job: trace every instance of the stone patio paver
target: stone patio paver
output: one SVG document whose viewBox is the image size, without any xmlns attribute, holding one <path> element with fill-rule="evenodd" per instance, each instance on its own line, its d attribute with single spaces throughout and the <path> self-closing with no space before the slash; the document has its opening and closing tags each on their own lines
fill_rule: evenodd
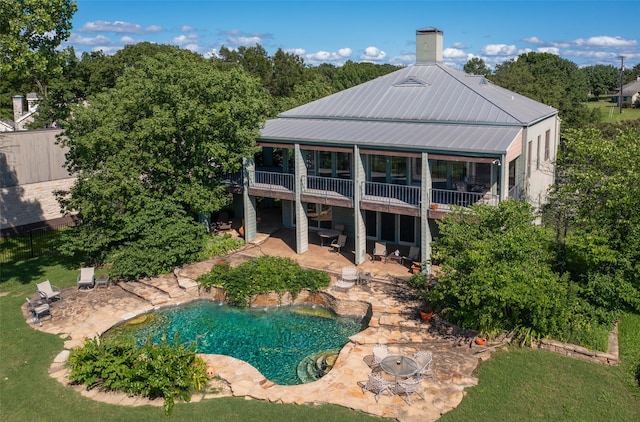
<svg viewBox="0 0 640 422">
<path fill-rule="evenodd" d="M 284 403 L 332 403 L 371 414 L 403 421 L 433 421 L 457 406 L 463 398 L 465 388 L 476 385 L 477 379 L 471 375 L 481 355 L 474 354 L 479 348 L 466 339 L 443 337 L 436 328 L 437 318 L 431 323 L 422 323 L 417 316 L 418 301 L 399 280 L 408 277 L 406 268 L 396 263 L 368 262 L 358 268 L 372 273 L 374 281 L 367 285 L 357 285 L 347 292 L 329 291 L 336 299 L 369 302 L 373 310 L 369 327 L 351 337 L 340 353 L 331 371 L 320 380 L 302 385 L 284 386 L 271 383 L 256 369 L 246 362 L 224 355 L 202 355 L 219 378 L 212 381 L 216 391 L 199 394 L 197 400 L 233 395 Z M 212 259 L 184 267 L 174 276 L 164 276 L 132 283 L 120 283 L 86 292 L 72 288 L 63 290 L 63 300 L 52 305 L 54 319 L 38 324 L 32 323 L 25 305 L 23 312 L 28 322 L 36 329 L 65 337 L 65 350 L 81 345 L 85 338 L 99 335 L 114 325 L 157 307 L 183 303 L 203 297 L 192 284 L 199 274 L 209 271 L 221 258 Z M 388 344 L 392 351 L 410 355 L 419 350 L 429 350 L 433 355 L 432 367 L 435 377 L 423 380 L 426 400 L 414 395 L 411 406 L 400 396 L 382 396 L 377 404 L 374 394 L 362 391 L 360 385 L 366 381 L 371 369 L 366 362 L 370 361 L 373 347 L 379 343 Z M 328 252 L 328 248 L 312 245 L 307 253 L 298 255 L 293 252 L 286 233 L 280 237 L 261 234 L 258 240 L 225 258 L 233 265 L 255 256 L 266 254 L 291 257 L 306 267 L 322 269 L 333 274 L 333 281 L 343 265 L 352 265 L 349 256 Z M 132 399 L 123 394 L 88 391 L 82 386 L 73 386 L 82 394 L 93 399 L 121 405 L 162 405 L 162 400 Z M 67 371 L 61 363 L 68 355 L 63 351 L 51 364 L 51 376 L 66 384 Z"/>
</svg>

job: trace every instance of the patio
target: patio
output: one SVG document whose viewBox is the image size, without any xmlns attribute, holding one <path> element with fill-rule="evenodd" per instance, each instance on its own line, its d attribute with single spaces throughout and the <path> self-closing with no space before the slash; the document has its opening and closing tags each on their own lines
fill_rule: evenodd
<svg viewBox="0 0 640 422">
<path fill-rule="evenodd" d="M 420 322 L 417 310 L 419 303 L 402 281 L 409 276 L 407 267 L 392 261 L 385 263 L 368 261 L 359 267 L 360 272 L 370 272 L 374 278 L 366 285 L 356 285 L 347 292 L 328 291 L 338 299 L 369 302 L 372 306 L 372 317 L 368 328 L 352 337 L 342 350 L 333 368 L 327 375 L 315 382 L 292 386 L 274 385 L 249 364 L 231 357 L 219 355 L 202 355 L 210 364 L 210 368 L 220 379 L 216 384 L 220 392 L 194 395 L 193 401 L 229 395 L 286 403 L 307 404 L 332 403 L 383 417 L 406 421 L 432 421 L 456 407 L 463 398 L 464 389 L 478 382 L 472 375 L 479 358 L 486 358 L 490 352 L 477 353 L 482 349 L 471 344 L 470 338 L 434 318 L 430 323 Z M 201 297 L 193 280 L 200 274 L 210 269 L 219 258 L 186 266 L 177 274 L 164 275 L 148 280 L 111 285 L 107 288 L 79 291 L 74 288 L 63 290 L 63 301 L 52 305 L 53 319 L 38 325 L 32 323 L 24 307 L 25 317 L 36 329 L 66 337 L 65 350 L 57 356 L 50 369 L 51 376 L 67 385 L 64 365 L 69 349 L 82 344 L 84 338 L 98 335 L 117 323 L 157 307 L 187 302 Z M 394 353 L 410 355 L 420 350 L 432 352 L 434 378 L 423 379 L 425 401 L 414 395 L 411 406 L 398 395 L 382 396 L 377 403 L 374 394 L 362 390 L 360 385 L 366 381 L 371 369 L 367 364 L 371 358 L 373 347 L 377 344 L 387 344 Z M 302 255 L 295 254 L 290 244 L 295 241 L 293 231 L 276 227 L 272 232 L 263 225 L 259 239 L 225 258 L 234 264 L 261 254 L 290 256 L 306 267 L 322 269 L 330 273 L 334 283 L 343 266 L 351 265 L 348 247 L 343 254 L 334 253 L 326 246 L 312 244 L 309 251 Z M 132 398 L 122 394 L 88 391 L 82 386 L 74 386 L 77 391 L 96 400 L 123 405 L 161 405 L 161 401 Z"/>
</svg>

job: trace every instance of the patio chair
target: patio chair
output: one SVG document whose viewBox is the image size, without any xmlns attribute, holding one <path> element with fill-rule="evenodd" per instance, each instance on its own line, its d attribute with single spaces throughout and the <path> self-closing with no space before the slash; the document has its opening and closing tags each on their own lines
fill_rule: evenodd
<svg viewBox="0 0 640 422">
<path fill-rule="evenodd" d="M 80 273 L 77 278 L 77 283 L 78 289 L 92 289 L 95 285 L 95 271 L 94 267 L 84 267 L 80 269 Z"/>
<path fill-rule="evenodd" d="M 376 257 L 380 257 L 380 261 L 386 262 L 387 252 L 387 248 L 386 243 L 376 242 L 372 256 L 372 261 L 376 261 Z"/>
<path fill-rule="evenodd" d="M 348 267 L 343 267 L 341 277 L 337 281 L 335 285 L 336 289 L 337 288 L 343 289 L 348 291 L 351 288 L 357 283 L 359 277 L 358 270 L 356 266 L 346 266 Z"/>
<path fill-rule="evenodd" d="M 389 396 L 393 396 L 393 389 L 394 383 L 391 381 L 383 379 L 379 373 L 372 372 L 368 374 L 368 380 L 362 387 L 363 391 L 369 391 L 375 394 L 375 398 L 377 403 L 379 401 L 379 397 L 386 392 Z"/>
<path fill-rule="evenodd" d="M 419 378 L 423 378 L 427 377 L 432 379 L 434 376 L 433 372 L 430 367 L 432 360 L 432 353 L 425 351 L 418 351 L 413 355 L 413 359 L 418 363 L 418 370 L 415 375 Z"/>
<path fill-rule="evenodd" d="M 405 257 L 403 257 L 403 260 L 406 260 L 412 263 L 416 262 L 420 262 L 420 248 L 415 246 L 411 246 L 408 255 Z"/>
<path fill-rule="evenodd" d="M 224 211 L 222 211 L 219 215 L 218 221 L 216 222 L 214 231 L 227 231 L 232 229 L 232 225 L 233 221 L 229 218 L 228 213 Z"/>
<path fill-rule="evenodd" d="M 412 404 L 410 396 L 411 394 L 415 393 L 425 400 L 425 395 L 424 397 L 423 390 L 422 379 L 418 377 L 412 377 L 405 380 L 400 380 L 397 385 L 395 389 L 395 393 L 399 395 L 405 394 L 407 403 L 410 405 Z"/>
<path fill-rule="evenodd" d="M 381 344 L 377 344 L 377 345 L 373 347 L 373 353 L 374 361 L 378 366 L 382 360 L 387 357 L 390 353 L 387 345 Z"/>
<path fill-rule="evenodd" d="M 330 245 L 333 250 L 338 253 L 340 252 L 342 247 L 344 247 L 346 243 L 347 237 L 346 235 L 340 234 L 337 239 L 334 239 Z"/>
<path fill-rule="evenodd" d="M 30 298 L 25 298 L 28 304 L 32 314 L 33 322 L 41 322 L 41 317 L 48 315 L 50 320 L 52 318 L 51 310 L 49 304 L 45 303 L 39 304 L 35 304 L 28 299 Z"/>
<path fill-rule="evenodd" d="M 37 287 L 38 293 L 42 299 L 49 303 L 54 300 L 62 300 L 61 289 L 55 285 L 51 285 L 49 280 L 39 283 L 37 283 Z"/>
</svg>

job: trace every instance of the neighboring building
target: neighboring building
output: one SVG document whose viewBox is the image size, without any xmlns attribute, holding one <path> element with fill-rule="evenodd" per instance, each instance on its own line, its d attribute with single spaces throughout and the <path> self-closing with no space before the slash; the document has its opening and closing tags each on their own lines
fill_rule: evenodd
<svg viewBox="0 0 640 422">
<path fill-rule="evenodd" d="M 638 76 L 636 80 L 622 86 L 622 106 L 631 106 L 636 107 L 640 106 L 640 76 Z M 615 99 L 618 100 L 620 90 L 618 90 Z"/>
<path fill-rule="evenodd" d="M 355 240 L 355 264 L 366 261 L 372 241 L 382 241 L 397 247 L 420 246 L 422 261 L 430 257 L 432 237 L 437 236 L 436 220 L 449 211 L 451 204 L 465 206 L 478 202 L 493 205 L 510 197 L 522 199 L 539 208 L 545 203 L 549 186 L 553 183 L 560 122 L 556 109 L 494 85 L 481 76 L 469 75 L 442 64 L 443 32 L 433 28 L 416 30 L 416 64 L 343 91 L 282 113 L 275 119 L 266 122 L 258 141 L 267 168 L 256 168 L 252 159 L 245 162 L 242 197 L 245 237 L 249 242 L 256 237 L 257 198 L 279 198 L 282 204 L 282 222 L 287 227 L 296 227 L 296 252 L 307 252 L 310 231 L 344 226 L 349 237 Z M 281 166 L 272 167 L 274 154 L 281 154 Z M 240 196 L 236 195 L 236 207 L 240 205 Z"/>
<path fill-rule="evenodd" d="M 61 130 L 40 130 L 18 131 L 0 133 L 0 232 L 18 232 L 23 228 L 31 226 L 42 225 L 47 222 L 68 220 L 63 214 L 55 196 L 55 191 L 70 189 L 76 179 L 69 174 L 64 166 L 66 150 L 56 144 L 56 137 Z"/>
<path fill-rule="evenodd" d="M 35 93 L 29 93 L 26 97 L 26 105 L 25 102 L 25 98 L 21 95 L 17 95 L 12 98 L 13 102 L 13 110 L 14 118 L 13 120 L 7 119 L 2 119 L 0 122 L 0 132 L 19 131 L 27 130 L 27 126 L 34 121 L 34 116 L 38 109 L 39 96 Z"/>
</svg>

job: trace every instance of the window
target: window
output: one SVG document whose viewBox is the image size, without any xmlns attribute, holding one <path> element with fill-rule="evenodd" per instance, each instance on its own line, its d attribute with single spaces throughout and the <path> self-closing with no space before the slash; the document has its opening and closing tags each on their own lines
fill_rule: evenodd
<svg viewBox="0 0 640 422">
<path fill-rule="evenodd" d="M 545 133 L 545 144 L 544 157 L 545 161 L 548 161 L 550 158 L 550 130 L 547 130 Z"/>
<path fill-rule="evenodd" d="M 536 166 L 536 170 L 538 170 L 540 165 L 540 159 L 541 141 L 541 135 L 538 135 L 537 140 L 537 151 Z"/>
<path fill-rule="evenodd" d="M 386 180 L 387 169 L 386 165 L 387 161 L 387 157 L 383 156 L 374 155 L 370 157 L 370 177 L 372 182 L 386 183 L 387 179 Z"/>
<path fill-rule="evenodd" d="M 391 183 L 403 185 L 407 184 L 407 158 L 403 157 L 392 157 L 391 162 Z"/>
<path fill-rule="evenodd" d="M 403 215 L 400 215 L 399 240 L 401 242 L 405 242 L 413 244 L 415 243 L 415 221 L 416 221 L 415 217 Z"/>
<path fill-rule="evenodd" d="M 528 143 L 527 154 L 527 176 L 528 178 L 531 174 L 531 170 L 532 150 L 532 141 L 529 141 Z"/>
</svg>

